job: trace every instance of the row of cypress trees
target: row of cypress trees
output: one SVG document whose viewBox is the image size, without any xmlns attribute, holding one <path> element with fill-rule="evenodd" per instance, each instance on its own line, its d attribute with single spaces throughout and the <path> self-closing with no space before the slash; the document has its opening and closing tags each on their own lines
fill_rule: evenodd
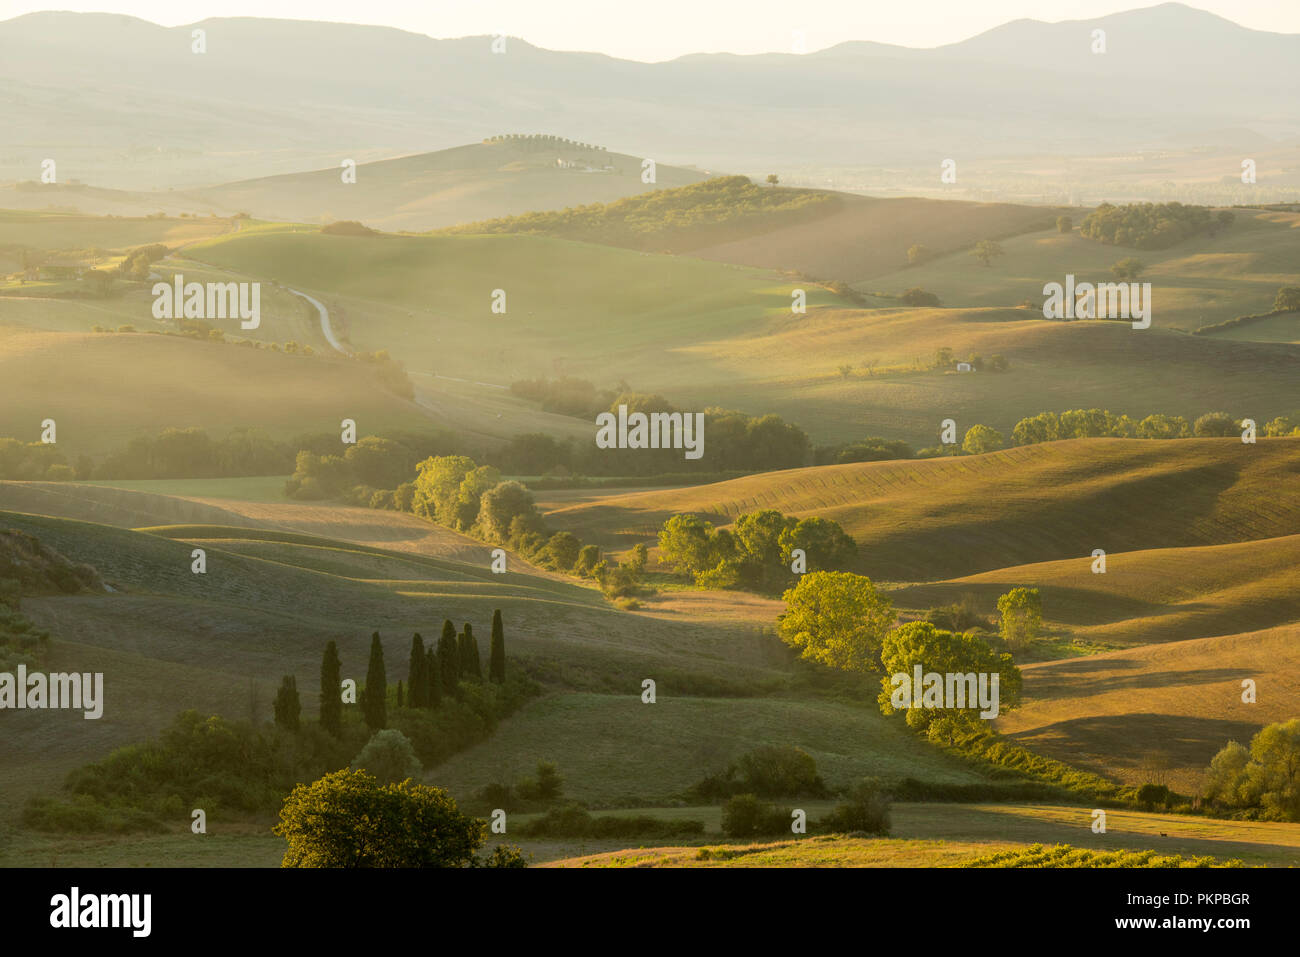
<svg viewBox="0 0 1300 957">
<path fill-rule="evenodd" d="M 445 620 L 437 643 L 426 648 L 419 632 L 413 635 L 409 659 L 407 688 L 398 682 L 397 703 L 408 707 L 432 709 L 438 707 L 444 696 L 457 697 L 459 681 L 483 682 L 483 676 L 478 643 L 469 622 L 459 634 L 450 620 Z M 372 638 L 365 687 L 360 701 L 367 726 L 376 730 L 387 726 L 387 679 L 383 648 L 379 632 L 374 632 Z M 342 719 L 341 666 L 336 643 L 330 640 L 325 649 L 321 669 L 320 723 L 325 730 L 336 737 L 340 736 Z M 500 609 L 493 614 L 487 679 L 499 685 L 505 681 L 504 631 Z"/>
</svg>

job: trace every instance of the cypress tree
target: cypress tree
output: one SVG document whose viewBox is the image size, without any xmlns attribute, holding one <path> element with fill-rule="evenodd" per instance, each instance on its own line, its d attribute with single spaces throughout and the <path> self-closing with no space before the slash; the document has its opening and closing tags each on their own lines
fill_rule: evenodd
<svg viewBox="0 0 1300 957">
<path fill-rule="evenodd" d="M 404 706 L 404 690 L 403 681 L 399 679 L 396 691 L 396 704 L 399 708 Z"/>
<path fill-rule="evenodd" d="M 413 636 L 408 669 L 408 705 L 413 708 L 424 707 L 427 695 L 425 690 L 426 680 L 425 673 L 426 657 L 422 637 L 417 631 Z"/>
<path fill-rule="evenodd" d="M 432 709 L 440 706 L 442 695 L 442 681 L 437 648 L 432 642 L 426 652 L 426 659 L 424 669 L 426 677 L 426 692 L 425 707 Z"/>
<path fill-rule="evenodd" d="M 367 673 L 363 706 L 366 723 L 373 730 L 379 730 L 386 727 L 386 703 L 387 681 L 382 645 L 379 632 L 373 633 Z"/>
<path fill-rule="evenodd" d="M 335 641 L 329 641 L 324 651 L 321 669 L 320 685 L 321 689 L 319 721 L 323 729 L 336 738 L 341 735 L 341 717 L 342 711 L 341 688 L 341 665 Z"/>
<path fill-rule="evenodd" d="M 274 720 L 278 726 L 288 731 L 296 733 L 300 727 L 300 702 L 296 686 L 296 680 L 294 676 L 284 676 L 274 702 Z"/>
<path fill-rule="evenodd" d="M 456 695 L 460 671 L 459 656 L 456 631 L 450 620 L 445 620 L 438 644 L 438 652 L 439 666 L 442 682 L 442 689 L 445 695 Z"/>
<path fill-rule="evenodd" d="M 503 625 L 501 612 L 498 608 L 493 614 L 490 645 L 489 678 L 492 682 L 500 684 L 505 681 L 505 657 Z"/>
<path fill-rule="evenodd" d="M 460 672 L 463 679 L 482 682 L 481 662 L 476 639 L 473 634 L 471 624 L 467 622 L 459 638 L 460 664 Z"/>
</svg>

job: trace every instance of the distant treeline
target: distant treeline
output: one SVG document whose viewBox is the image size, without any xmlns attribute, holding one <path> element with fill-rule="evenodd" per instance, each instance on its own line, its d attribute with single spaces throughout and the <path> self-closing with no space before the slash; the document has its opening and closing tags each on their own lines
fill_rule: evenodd
<svg viewBox="0 0 1300 957">
<path fill-rule="evenodd" d="M 81 455 L 72 467 L 56 445 L 0 437 L 0 479 L 26 481 L 120 480 L 262 476 L 290 473 L 303 453 L 323 459 L 340 449 L 338 432 L 304 434 L 287 441 L 277 441 L 262 429 L 241 427 L 218 439 L 199 428 L 166 428 L 155 436 L 138 436 L 97 464 L 90 456 Z M 342 473 L 351 485 L 361 482 L 390 488 L 410 477 L 416 462 L 433 455 L 446 454 L 466 448 L 462 438 L 446 431 L 424 434 L 393 432 L 384 437 L 366 437 L 338 457 L 347 463 Z M 323 495 L 302 494 L 300 498 L 327 497 Z M 344 486 L 331 485 L 333 495 Z"/>
<path fill-rule="evenodd" d="M 1217 229 L 1229 227 L 1235 219 L 1234 213 L 1224 210 L 1213 216 L 1207 207 L 1171 202 L 1162 204 L 1142 203 L 1117 206 L 1105 202 L 1083 219 L 1079 227 L 1080 235 L 1106 244 L 1146 249 L 1164 249 L 1203 232 L 1215 233 Z"/>
<path fill-rule="evenodd" d="M 808 464 L 811 444 L 805 431 L 773 414 L 756 417 L 738 411 L 711 407 L 704 408 L 704 457 L 697 460 L 684 459 L 681 449 L 599 449 L 591 442 L 560 441 L 541 433 L 515 436 L 504 448 L 488 455 L 488 460 L 510 475 L 572 474 L 622 476 L 701 472 L 758 471 L 800 467 Z M 625 405 L 630 413 L 687 412 L 661 395 L 598 389 L 587 380 L 565 377 L 554 380 L 521 380 L 511 385 L 513 394 L 539 403 L 543 409 L 588 420 L 595 431 L 594 417 L 601 412 L 616 412 Z"/>
<path fill-rule="evenodd" d="M 1111 437 L 1154 439 L 1233 436 L 1241 433 L 1240 419 L 1223 412 L 1208 412 L 1190 423 L 1183 417 L 1155 413 L 1137 421 L 1125 414 L 1118 415 L 1102 409 L 1077 409 L 1059 413 L 1045 412 L 1019 420 L 1013 430 L 1012 437 L 1016 446 L 1074 438 Z M 1259 434 L 1265 436 L 1300 435 L 1300 429 L 1288 416 L 1279 416 L 1259 427 Z"/>
<path fill-rule="evenodd" d="M 828 194 L 758 186 L 743 176 L 725 176 L 682 187 L 654 190 L 608 203 L 596 203 L 547 212 L 534 212 L 451 227 L 446 233 L 504 233 L 545 235 L 654 252 L 679 252 L 734 238 L 738 229 L 759 225 L 770 228 L 814 220 L 838 210 L 842 201 Z"/>
</svg>

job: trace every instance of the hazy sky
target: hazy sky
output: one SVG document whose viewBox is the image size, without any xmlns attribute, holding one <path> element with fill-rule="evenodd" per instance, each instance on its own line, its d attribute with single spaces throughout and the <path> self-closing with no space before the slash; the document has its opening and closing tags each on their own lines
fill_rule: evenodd
<svg viewBox="0 0 1300 957">
<path fill-rule="evenodd" d="M 1009 20 L 1027 18 L 1049 21 L 1084 19 L 1153 4 L 1139 0 L 449 0 L 137 0 L 46 0 L 0 0 L 0 19 L 44 9 L 125 13 L 171 27 L 219 16 L 250 16 L 382 24 L 441 38 L 504 33 L 548 49 L 597 51 L 628 59 L 661 60 L 696 52 L 792 52 L 792 34 L 802 31 L 809 52 L 847 40 L 867 40 L 911 46 L 935 46 L 965 39 Z M 1300 0 L 1198 0 L 1190 4 L 1255 29 L 1300 34 Z"/>
</svg>

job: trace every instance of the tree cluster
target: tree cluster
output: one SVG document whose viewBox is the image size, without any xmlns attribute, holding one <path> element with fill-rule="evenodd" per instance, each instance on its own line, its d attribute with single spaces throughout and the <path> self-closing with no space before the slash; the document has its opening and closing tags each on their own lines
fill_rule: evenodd
<svg viewBox="0 0 1300 957">
<path fill-rule="evenodd" d="M 842 202 L 827 193 L 757 186 L 744 176 L 725 176 L 682 187 L 652 190 L 608 203 L 595 203 L 553 211 L 528 213 L 453 227 L 449 232 L 481 233 L 507 233 L 545 235 L 654 252 L 681 252 L 721 242 L 759 226 L 766 229 L 814 220 L 838 210 Z"/>
<path fill-rule="evenodd" d="M 1116 206 L 1105 202 L 1084 218 L 1079 227 L 1079 235 L 1107 244 L 1143 249 L 1165 249 L 1198 234 L 1230 226 L 1235 215 L 1225 210 L 1213 216 L 1207 207 L 1171 202 L 1161 204 L 1143 203 Z"/>
<path fill-rule="evenodd" d="M 805 571 L 837 570 L 855 561 L 857 554 L 856 542 L 835 522 L 819 517 L 799 519 L 770 509 L 740 515 L 730 528 L 719 528 L 693 514 L 674 515 L 664 523 L 659 533 L 660 560 L 678 573 L 691 576 L 697 586 L 709 588 L 741 588 L 763 592 L 779 591 Z M 803 551 L 801 559 L 795 558 L 795 549 Z M 795 567 L 801 560 L 802 568 Z"/>
</svg>

